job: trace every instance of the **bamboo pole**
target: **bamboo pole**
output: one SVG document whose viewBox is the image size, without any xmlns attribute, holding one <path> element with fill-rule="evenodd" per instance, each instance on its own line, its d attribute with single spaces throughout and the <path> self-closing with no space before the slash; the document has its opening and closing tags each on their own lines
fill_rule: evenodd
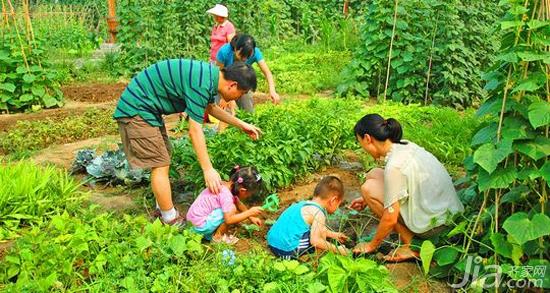
<svg viewBox="0 0 550 293">
<path fill-rule="evenodd" d="M 435 26 L 432 35 L 432 44 L 430 50 L 429 64 L 428 68 L 426 84 L 424 102 L 425 106 L 427 105 L 428 101 L 429 85 L 431 73 L 432 64 L 433 54 L 435 43 L 435 39 L 437 27 L 438 16 L 436 16 Z"/>
<path fill-rule="evenodd" d="M 17 19 L 16 17 L 15 10 L 11 2 L 11 0 L 7 0 L 8 5 L 9 4 L 12 17 L 13 17 L 15 31 L 20 45 L 22 56 L 25 66 L 29 73 L 30 69 L 29 64 L 27 59 L 27 55 L 25 52 L 24 46 L 18 27 Z"/>
<path fill-rule="evenodd" d="M 397 12 L 398 4 L 399 0 L 395 0 L 395 4 L 393 21 L 392 36 L 391 36 L 389 52 L 387 70 L 386 78 L 383 101 L 385 102 L 387 98 L 387 90 L 389 82 L 390 70 L 392 54 L 393 43 L 395 34 L 396 23 L 397 17 Z"/>
</svg>

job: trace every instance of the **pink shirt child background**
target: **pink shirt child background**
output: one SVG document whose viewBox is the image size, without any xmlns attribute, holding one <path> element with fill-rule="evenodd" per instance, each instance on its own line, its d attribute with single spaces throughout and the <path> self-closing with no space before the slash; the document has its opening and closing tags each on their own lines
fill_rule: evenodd
<svg viewBox="0 0 550 293">
<path fill-rule="evenodd" d="M 216 61 L 216 56 L 219 50 L 224 44 L 228 43 L 227 37 L 232 34 L 235 34 L 235 30 L 234 26 L 230 21 L 226 20 L 225 22 L 219 25 L 214 25 L 212 29 L 211 37 L 210 62 Z"/>
<path fill-rule="evenodd" d="M 221 208 L 223 213 L 231 212 L 231 211 L 236 209 L 235 199 L 230 190 L 227 187 L 223 186 L 222 187 L 219 194 L 217 195 L 210 192 L 208 188 L 201 192 L 201 193 L 195 200 L 189 209 L 186 216 L 187 220 L 191 222 L 195 227 L 201 227 L 205 222 L 209 214 L 216 209 Z"/>
</svg>

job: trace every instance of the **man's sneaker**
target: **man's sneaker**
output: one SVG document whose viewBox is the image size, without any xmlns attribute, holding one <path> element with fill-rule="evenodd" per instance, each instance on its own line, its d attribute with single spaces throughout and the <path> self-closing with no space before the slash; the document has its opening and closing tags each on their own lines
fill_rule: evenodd
<svg viewBox="0 0 550 293">
<path fill-rule="evenodd" d="M 185 216 L 178 212 L 177 210 L 177 216 L 173 220 L 166 222 L 165 223 L 161 216 L 160 219 L 163 224 L 173 226 L 179 229 L 183 229 L 185 225 L 186 221 Z"/>
<path fill-rule="evenodd" d="M 154 211 L 149 214 L 149 215 L 153 221 L 157 219 L 158 218 L 162 220 L 161 217 L 162 219 L 162 213 L 161 215 L 160 209 L 156 208 Z"/>
</svg>

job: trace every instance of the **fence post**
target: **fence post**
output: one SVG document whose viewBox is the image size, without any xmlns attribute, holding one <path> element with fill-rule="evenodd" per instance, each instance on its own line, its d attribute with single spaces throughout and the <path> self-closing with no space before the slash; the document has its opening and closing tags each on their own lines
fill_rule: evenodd
<svg viewBox="0 0 550 293">
<path fill-rule="evenodd" d="M 116 0 L 107 0 L 108 2 L 108 13 L 107 22 L 110 35 L 110 37 L 108 43 L 112 44 L 116 43 L 116 35 L 118 31 L 117 29 L 118 23 L 116 19 Z"/>
</svg>

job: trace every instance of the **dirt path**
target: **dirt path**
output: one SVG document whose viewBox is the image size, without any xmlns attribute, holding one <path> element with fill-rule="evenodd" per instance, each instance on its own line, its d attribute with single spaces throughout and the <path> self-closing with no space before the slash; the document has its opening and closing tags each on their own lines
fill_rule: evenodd
<svg viewBox="0 0 550 293">
<path fill-rule="evenodd" d="M 126 83 L 118 83 L 114 84 L 79 84 L 69 85 L 62 87 L 62 89 L 64 96 L 67 100 L 84 102 L 89 103 L 99 103 L 117 100 L 125 89 L 127 85 Z"/>
</svg>

